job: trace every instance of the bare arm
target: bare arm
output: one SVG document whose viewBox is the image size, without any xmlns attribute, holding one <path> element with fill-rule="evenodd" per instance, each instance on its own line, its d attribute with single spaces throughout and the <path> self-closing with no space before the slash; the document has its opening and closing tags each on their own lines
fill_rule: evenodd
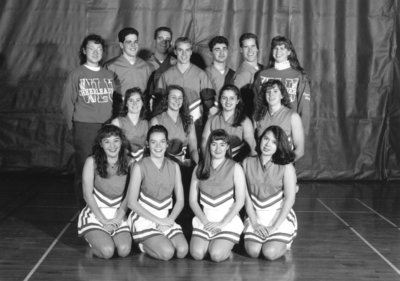
<svg viewBox="0 0 400 281">
<path fill-rule="evenodd" d="M 199 161 L 199 157 L 197 143 L 196 131 L 195 130 L 194 124 L 189 125 L 191 126 L 189 136 L 189 150 L 192 161 L 193 161 L 197 164 Z"/>
<path fill-rule="evenodd" d="M 304 154 L 304 133 L 302 121 L 300 117 L 297 113 L 294 112 L 291 117 L 291 124 L 292 136 L 294 148 L 295 157 L 295 161 L 299 160 Z"/>
<path fill-rule="evenodd" d="M 87 204 L 98 220 L 104 225 L 108 223 L 107 219 L 103 214 L 98 206 L 96 201 L 95 200 L 93 192 L 94 190 L 94 161 L 93 157 L 88 157 L 85 162 L 83 169 L 82 180 L 83 196 Z"/>
<path fill-rule="evenodd" d="M 234 175 L 235 197 L 235 201 L 231 207 L 229 211 L 222 221 L 221 220 L 222 227 L 226 225 L 237 215 L 244 205 L 245 199 L 245 195 L 247 187 L 244 174 L 242 167 L 238 164 L 235 164 L 234 171 Z"/>
<path fill-rule="evenodd" d="M 198 166 L 194 169 L 193 173 L 190 186 L 189 201 L 190 206 L 195 215 L 204 225 L 208 223 L 208 220 L 206 216 L 201 208 L 199 204 L 199 189 L 198 187 L 199 181 L 196 175 L 196 173 Z"/>
<path fill-rule="evenodd" d="M 270 225 L 272 232 L 276 231 L 277 228 L 281 225 L 288 215 L 294 204 L 295 203 L 296 187 L 297 178 L 293 164 L 287 164 L 285 166 L 284 179 L 283 177 L 284 193 L 283 204 L 280 212 L 275 221 Z"/>
<path fill-rule="evenodd" d="M 175 221 L 177 217 L 180 213 L 182 210 L 184 206 L 184 194 L 179 165 L 175 163 L 176 172 L 175 179 L 175 185 L 174 189 L 175 197 L 176 200 L 173 208 L 169 216 L 171 220 Z"/>
<path fill-rule="evenodd" d="M 204 127 L 202 135 L 201 151 L 203 155 L 205 154 L 205 150 L 208 138 L 211 132 L 211 124 L 210 119 L 208 119 Z"/>
<path fill-rule="evenodd" d="M 245 141 L 249 146 L 251 150 L 249 154 L 253 156 L 256 155 L 256 149 L 255 151 L 256 146 L 256 142 L 254 138 L 254 128 L 252 123 L 249 118 L 246 117 L 242 124 L 243 128 L 243 138 Z"/>
</svg>

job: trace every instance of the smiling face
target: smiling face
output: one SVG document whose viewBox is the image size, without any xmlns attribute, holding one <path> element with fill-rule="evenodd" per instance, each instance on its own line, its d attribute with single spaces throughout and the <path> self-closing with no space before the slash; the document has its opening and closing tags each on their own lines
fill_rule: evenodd
<svg viewBox="0 0 400 281">
<path fill-rule="evenodd" d="M 165 154 L 168 144 L 165 134 L 161 132 L 154 132 L 149 136 L 148 147 L 149 145 L 150 155 L 152 157 L 159 158 L 163 158 Z"/>
<path fill-rule="evenodd" d="M 279 63 L 287 61 L 290 54 L 291 53 L 289 49 L 288 50 L 285 44 L 280 44 L 282 45 L 276 45 L 273 49 L 272 54 L 275 61 Z"/>
<path fill-rule="evenodd" d="M 258 56 L 258 48 L 256 42 L 254 38 L 250 38 L 242 41 L 242 47 L 240 48 L 240 52 L 241 52 L 245 60 L 246 61 L 251 63 L 252 62 L 257 62 Z"/>
<path fill-rule="evenodd" d="M 265 95 L 266 100 L 269 106 L 273 106 L 279 104 L 281 104 L 281 101 L 283 98 L 282 94 L 279 88 L 275 83 L 272 87 L 267 88 Z"/>
<path fill-rule="evenodd" d="M 177 62 L 180 64 L 186 64 L 190 63 L 190 59 L 192 54 L 192 46 L 190 43 L 184 42 L 180 42 L 175 48 L 175 54 L 177 57 Z"/>
<path fill-rule="evenodd" d="M 210 144 L 210 152 L 213 159 L 221 159 L 226 157 L 226 154 L 229 148 L 229 145 L 223 140 L 213 140 Z"/>
<path fill-rule="evenodd" d="M 101 139 L 101 146 L 103 149 L 108 159 L 109 158 L 117 158 L 121 147 L 122 142 L 119 136 L 112 136 L 114 135 Z"/>
<path fill-rule="evenodd" d="M 82 50 L 83 52 L 86 56 L 86 64 L 93 66 L 97 66 L 101 60 L 103 55 L 103 49 L 102 45 L 93 41 L 89 41 L 84 49 Z"/>
<path fill-rule="evenodd" d="M 125 35 L 125 39 L 123 43 L 119 43 L 122 50 L 125 55 L 129 57 L 135 58 L 137 54 L 139 47 L 138 42 L 138 38 L 136 34 L 130 34 L 126 36 Z"/>
<path fill-rule="evenodd" d="M 263 136 L 261 139 L 260 144 L 260 150 L 262 155 L 265 156 L 271 156 L 276 152 L 277 148 L 277 141 L 272 131 L 267 131 Z"/>
<path fill-rule="evenodd" d="M 183 102 L 183 94 L 180 90 L 176 89 L 172 89 L 169 91 L 168 98 L 168 109 L 175 111 L 179 111 L 182 106 Z"/>
<path fill-rule="evenodd" d="M 228 48 L 226 44 L 222 43 L 216 43 L 212 49 L 212 50 L 213 61 L 215 61 L 219 63 L 225 63 L 228 57 Z"/>
<path fill-rule="evenodd" d="M 239 102 L 238 98 L 235 92 L 231 90 L 224 90 L 221 95 L 220 100 L 221 105 L 223 110 L 224 111 L 228 112 L 229 111 L 234 111 L 236 107 Z"/>
<path fill-rule="evenodd" d="M 164 30 L 157 32 L 157 36 L 155 40 L 156 50 L 159 53 L 163 54 L 167 53 L 171 45 L 171 34 L 167 31 L 162 31 Z"/>
<path fill-rule="evenodd" d="M 133 93 L 128 99 L 126 103 L 127 109 L 128 107 L 128 113 L 133 113 L 140 114 L 140 112 L 143 106 L 143 102 L 140 94 L 138 93 Z"/>
</svg>

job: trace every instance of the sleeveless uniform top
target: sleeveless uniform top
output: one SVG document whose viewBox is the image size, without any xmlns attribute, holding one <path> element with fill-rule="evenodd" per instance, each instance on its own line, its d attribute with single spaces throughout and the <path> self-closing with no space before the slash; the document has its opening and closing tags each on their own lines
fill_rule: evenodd
<svg viewBox="0 0 400 281">
<path fill-rule="evenodd" d="M 142 179 L 139 198 L 139 203 L 157 210 L 170 209 L 172 208 L 172 195 L 175 185 L 176 163 L 165 157 L 160 170 L 153 162 L 150 157 L 146 157 L 136 164 L 140 166 Z"/>
<path fill-rule="evenodd" d="M 234 201 L 234 168 L 236 162 L 230 159 L 226 159 L 215 169 L 211 168 L 210 173 L 210 178 L 203 180 L 199 180 L 200 203 L 204 208 L 214 208 L 223 207 L 227 205 L 232 205 Z"/>
<path fill-rule="evenodd" d="M 102 178 L 98 173 L 95 166 L 94 185 L 94 193 L 96 198 L 100 195 L 98 193 L 110 199 L 114 199 L 123 196 L 125 191 L 127 175 L 118 175 L 116 168 L 107 167 L 107 172 L 108 176 L 106 178 Z"/>
<path fill-rule="evenodd" d="M 188 136 L 184 130 L 182 121 L 180 116 L 178 115 L 177 121 L 175 123 L 173 120 L 168 114 L 167 112 L 163 112 L 155 117 L 160 125 L 163 125 L 167 129 L 168 133 L 169 142 L 168 143 L 167 153 L 171 156 L 175 157 L 182 161 L 186 154 L 188 143 Z"/>
<path fill-rule="evenodd" d="M 249 157 L 243 163 L 250 196 L 254 205 L 255 209 L 264 209 L 269 207 L 282 200 L 283 194 L 283 179 L 285 168 L 285 166 L 272 163 L 271 161 L 267 162 L 265 166 L 263 166 L 259 157 Z"/>
<path fill-rule="evenodd" d="M 279 110 L 272 115 L 271 115 L 269 111 L 267 111 L 267 112 L 262 120 L 256 122 L 257 135 L 259 138 L 266 128 L 272 125 L 280 126 L 285 132 L 288 137 L 289 142 L 292 146 L 292 136 L 291 117 L 294 112 L 294 111 L 289 108 L 285 106 L 282 106 Z"/>
<path fill-rule="evenodd" d="M 144 120 L 138 120 L 137 124 L 135 126 L 132 122 L 128 117 L 119 117 L 118 120 L 120 124 L 121 128 L 124 132 L 129 142 L 133 152 L 135 154 L 140 151 L 143 151 L 145 145 L 147 134 L 149 128 L 148 121 Z"/>
<path fill-rule="evenodd" d="M 235 127 L 232 126 L 234 116 L 232 115 L 226 122 L 223 116 L 222 112 L 220 112 L 215 115 L 210 117 L 211 118 L 210 123 L 210 131 L 212 131 L 216 129 L 224 129 L 228 134 L 230 139 L 232 152 L 233 155 L 236 155 L 243 146 L 244 145 L 243 138 L 243 129 L 242 125 Z"/>
</svg>

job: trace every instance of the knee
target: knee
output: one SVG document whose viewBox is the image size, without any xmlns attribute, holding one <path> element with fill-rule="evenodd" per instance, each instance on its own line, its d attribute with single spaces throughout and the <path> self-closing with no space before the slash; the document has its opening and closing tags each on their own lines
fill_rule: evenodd
<svg viewBox="0 0 400 281">
<path fill-rule="evenodd" d="M 160 247 L 157 253 L 157 255 L 160 260 L 164 260 L 166 261 L 172 259 L 174 255 L 175 251 L 174 247 L 169 245 L 165 245 L 161 247 Z"/>
<path fill-rule="evenodd" d="M 274 247 L 266 247 L 262 249 L 262 252 L 265 258 L 268 260 L 272 261 L 277 259 L 281 257 L 284 253 L 283 253 Z"/>
<path fill-rule="evenodd" d="M 252 258 L 258 258 L 260 253 L 260 249 L 257 249 L 254 247 L 249 246 L 245 245 L 245 249 L 248 255 Z"/>
<path fill-rule="evenodd" d="M 113 245 L 102 245 L 98 250 L 100 258 L 109 259 L 113 257 L 115 249 Z"/>
<path fill-rule="evenodd" d="M 221 262 L 225 260 L 229 257 L 230 253 L 230 251 L 224 251 L 220 249 L 213 248 L 211 249 L 210 250 L 210 259 L 215 262 Z"/>
<path fill-rule="evenodd" d="M 205 252 L 198 248 L 192 247 L 190 249 L 190 253 L 193 259 L 197 260 L 201 260 L 204 259 L 205 253 Z"/>
<path fill-rule="evenodd" d="M 127 244 L 123 244 L 125 245 L 119 245 L 117 248 L 118 255 L 121 257 L 125 257 L 129 255 L 131 251 L 131 245 Z"/>
<path fill-rule="evenodd" d="M 188 251 L 188 245 L 186 244 L 182 245 L 180 245 L 176 247 L 176 252 L 177 258 L 183 258 L 187 255 Z"/>
</svg>

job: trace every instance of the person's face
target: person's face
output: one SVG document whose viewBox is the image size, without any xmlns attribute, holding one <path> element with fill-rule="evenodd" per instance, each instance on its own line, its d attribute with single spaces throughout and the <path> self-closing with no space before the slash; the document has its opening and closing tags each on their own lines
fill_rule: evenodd
<svg viewBox="0 0 400 281">
<path fill-rule="evenodd" d="M 261 139 L 260 145 L 260 149 L 263 156 L 271 156 L 276 152 L 277 148 L 277 141 L 274 135 L 271 131 L 267 131 Z"/>
<path fill-rule="evenodd" d="M 168 97 L 168 108 L 174 111 L 179 111 L 183 103 L 183 94 L 180 90 L 176 89 L 172 89 L 169 94 Z"/>
<path fill-rule="evenodd" d="M 231 90 L 224 90 L 221 96 L 220 100 L 223 111 L 234 111 L 239 101 L 237 96 L 235 92 Z"/>
<path fill-rule="evenodd" d="M 135 113 L 139 114 L 143 106 L 143 102 L 141 97 L 139 93 L 134 93 L 128 98 L 127 103 L 128 112 L 131 113 Z"/>
<path fill-rule="evenodd" d="M 175 54 L 177 57 L 177 59 L 178 63 L 183 64 L 191 63 L 190 62 L 190 58 L 192 54 L 192 47 L 190 43 L 189 43 L 182 42 L 177 45 L 175 50 Z"/>
<path fill-rule="evenodd" d="M 108 136 L 110 137 L 103 138 L 101 142 L 101 146 L 103 149 L 105 153 L 108 158 L 113 158 L 118 157 L 119 152 L 121 147 L 121 140 L 119 136 Z"/>
<path fill-rule="evenodd" d="M 155 40 L 156 47 L 156 51 L 163 54 L 167 53 L 171 45 L 171 34 L 167 31 L 159 31 Z"/>
<path fill-rule="evenodd" d="M 138 37 L 134 34 L 130 34 L 126 36 L 125 35 L 125 39 L 123 43 L 120 42 L 120 46 L 124 54 L 130 57 L 136 57 L 139 48 L 138 43 Z"/>
<path fill-rule="evenodd" d="M 228 57 L 228 48 L 226 44 L 222 43 L 218 43 L 216 44 L 215 44 L 212 50 L 213 61 L 219 62 L 220 63 L 225 63 Z"/>
<path fill-rule="evenodd" d="M 213 159 L 220 159 L 225 158 L 227 152 L 229 148 L 229 146 L 225 141 L 221 140 L 213 140 L 210 145 L 210 149 L 211 155 Z"/>
<path fill-rule="evenodd" d="M 165 134 L 161 132 L 155 132 L 150 135 L 148 143 L 151 156 L 157 158 L 163 158 L 165 154 L 167 147 L 167 140 Z"/>
<path fill-rule="evenodd" d="M 291 53 L 290 50 L 288 50 L 284 44 L 282 44 L 274 47 L 272 54 L 276 62 L 281 63 L 279 62 L 284 62 L 288 60 L 288 57 L 290 54 Z"/>
<path fill-rule="evenodd" d="M 243 55 L 244 59 L 249 62 L 257 62 L 258 56 L 258 50 L 255 39 L 251 38 L 250 38 L 243 41 L 242 46 L 240 49 L 240 51 Z"/>
<path fill-rule="evenodd" d="M 101 60 L 103 55 L 103 48 L 101 44 L 96 43 L 93 41 L 88 41 L 88 42 L 85 49 L 83 49 L 83 53 L 86 55 L 86 59 L 88 64 L 94 64 L 98 65 Z"/>
<path fill-rule="evenodd" d="M 267 102 L 269 106 L 278 105 L 276 104 L 281 104 L 281 101 L 283 98 L 282 94 L 279 88 L 275 83 L 272 87 L 268 88 L 265 94 L 265 97 Z"/>
</svg>

